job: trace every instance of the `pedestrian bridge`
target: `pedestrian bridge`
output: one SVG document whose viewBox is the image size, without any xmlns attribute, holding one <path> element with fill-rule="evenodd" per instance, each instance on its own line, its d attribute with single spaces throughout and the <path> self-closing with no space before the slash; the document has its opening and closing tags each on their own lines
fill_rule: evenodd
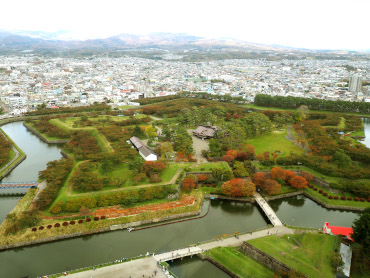
<svg viewBox="0 0 370 278">
<path fill-rule="evenodd" d="M 34 181 L 28 181 L 24 182 L 0 182 L 0 189 L 17 188 L 36 188 L 38 184 L 38 182 Z"/>
<path fill-rule="evenodd" d="M 254 196 L 258 204 L 264 212 L 274 227 L 275 226 L 281 226 L 283 225 L 273 210 L 269 205 L 259 193 L 255 193 Z"/>
<path fill-rule="evenodd" d="M 162 262 L 166 261 L 173 260 L 180 258 L 183 258 L 188 256 L 192 256 L 203 252 L 203 250 L 201 248 L 197 247 L 187 247 L 189 248 L 185 248 L 171 251 L 164 253 L 154 255 L 154 257 L 158 262 Z"/>
</svg>

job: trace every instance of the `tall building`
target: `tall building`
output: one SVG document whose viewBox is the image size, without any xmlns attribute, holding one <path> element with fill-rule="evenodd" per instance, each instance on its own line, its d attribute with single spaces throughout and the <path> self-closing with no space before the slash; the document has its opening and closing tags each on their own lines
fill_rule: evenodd
<svg viewBox="0 0 370 278">
<path fill-rule="evenodd" d="M 350 78 L 349 83 L 349 91 L 352 92 L 359 92 L 361 91 L 362 81 L 362 77 L 358 75 L 354 75 Z"/>
</svg>

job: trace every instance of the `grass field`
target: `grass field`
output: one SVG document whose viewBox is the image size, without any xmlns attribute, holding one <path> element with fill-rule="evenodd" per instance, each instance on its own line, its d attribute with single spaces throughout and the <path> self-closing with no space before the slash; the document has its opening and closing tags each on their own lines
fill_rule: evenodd
<svg viewBox="0 0 370 278">
<path fill-rule="evenodd" d="M 256 261 L 243 253 L 234 247 L 217 247 L 204 253 L 220 263 L 228 269 L 236 274 L 240 277 L 246 278 L 249 277 L 263 278 L 264 277 L 273 277 L 274 272 L 257 261 Z"/>
<path fill-rule="evenodd" d="M 317 278 L 318 277 L 334 277 L 334 272 L 330 264 L 330 256 L 339 242 L 339 238 L 327 235 L 306 233 L 307 234 L 291 235 L 285 235 L 282 237 L 270 236 L 247 241 L 252 245 L 270 255 L 289 266 L 303 273 L 309 277 Z"/>
<path fill-rule="evenodd" d="M 189 170 L 192 172 L 210 172 L 212 169 L 217 168 L 230 169 L 229 165 L 225 162 L 223 161 L 221 162 L 203 163 L 198 166 L 194 167 L 193 167 Z"/>
<path fill-rule="evenodd" d="M 353 194 L 349 193 L 338 193 L 340 194 L 331 193 L 317 185 L 314 186 L 318 188 L 318 190 L 322 189 L 323 191 L 329 193 L 327 194 L 333 196 L 338 196 L 339 198 L 338 200 L 332 199 L 330 199 L 326 196 L 324 196 L 317 191 L 313 191 L 315 189 L 307 188 L 304 190 L 310 195 L 327 204 L 331 205 L 344 206 L 355 207 L 366 208 L 370 206 L 366 199 L 365 202 L 357 201 L 351 200 L 353 201 L 345 200 L 341 200 L 340 197 L 343 196 L 350 197 L 354 198 L 355 196 Z"/>
<path fill-rule="evenodd" d="M 266 151 L 270 152 L 275 151 L 280 151 L 283 153 L 278 156 L 286 156 L 293 152 L 297 154 L 304 154 L 304 150 L 301 148 L 296 146 L 291 142 L 285 138 L 288 132 L 284 131 L 273 131 L 273 132 L 253 138 L 247 139 L 247 143 L 253 145 L 255 149 L 256 154 L 260 154 Z"/>
</svg>

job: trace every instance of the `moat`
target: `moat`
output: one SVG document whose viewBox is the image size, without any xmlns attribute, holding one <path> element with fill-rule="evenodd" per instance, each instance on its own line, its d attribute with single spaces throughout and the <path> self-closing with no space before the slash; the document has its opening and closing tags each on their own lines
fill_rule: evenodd
<svg viewBox="0 0 370 278">
<path fill-rule="evenodd" d="M 0 253 L 0 277 L 19 277 L 28 276 L 33 277 L 65 271 L 115 260 L 121 258 L 135 256 L 148 252 L 155 253 L 182 247 L 214 238 L 219 235 L 250 231 L 267 227 L 268 221 L 257 206 L 247 203 L 212 200 L 209 212 L 204 218 L 132 232 L 118 231 L 56 242 L 36 246 L 17 249 Z M 296 226 L 320 228 L 326 220 L 333 225 L 350 226 L 359 213 L 325 209 L 304 196 L 298 196 L 269 202 L 271 206 L 283 223 Z M 46 144 L 34 135 L 25 129 L 21 122 L 6 124 L 2 128 L 27 155 L 27 159 L 23 162 L 8 176 L 2 181 L 20 181 L 37 180 L 39 170 L 46 169 L 46 162 L 61 158 L 60 146 Z M 177 261 L 171 264 L 173 272 L 180 277 L 194 277 L 195 273 L 198 277 L 229 277 L 224 273 L 209 263 L 192 258 Z M 13 209 L 20 197 L 0 197 L 0 222 Z M 364 142 L 369 148 L 370 144 L 370 120 L 365 118 L 365 132 L 367 136 Z"/>
</svg>

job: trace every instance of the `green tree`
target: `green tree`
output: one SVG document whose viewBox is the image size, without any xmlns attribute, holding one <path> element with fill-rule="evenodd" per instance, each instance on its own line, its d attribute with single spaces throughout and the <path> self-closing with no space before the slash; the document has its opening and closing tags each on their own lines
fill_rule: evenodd
<svg viewBox="0 0 370 278">
<path fill-rule="evenodd" d="M 332 159 L 336 164 L 338 167 L 344 169 L 344 168 L 348 168 L 352 163 L 352 161 L 350 157 L 343 152 L 345 151 L 339 150 L 341 151 L 336 151 L 332 157 Z"/>
<path fill-rule="evenodd" d="M 366 255 L 369 255 L 370 251 L 370 208 L 366 208 L 365 210 L 358 219 L 354 220 L 352 227 L 353 228 L 353 232 L 352 237 L 356 243 L 362 246 L 363 248 L 362 247 L 363 253 L 364 251 Z"/>
</svg>

